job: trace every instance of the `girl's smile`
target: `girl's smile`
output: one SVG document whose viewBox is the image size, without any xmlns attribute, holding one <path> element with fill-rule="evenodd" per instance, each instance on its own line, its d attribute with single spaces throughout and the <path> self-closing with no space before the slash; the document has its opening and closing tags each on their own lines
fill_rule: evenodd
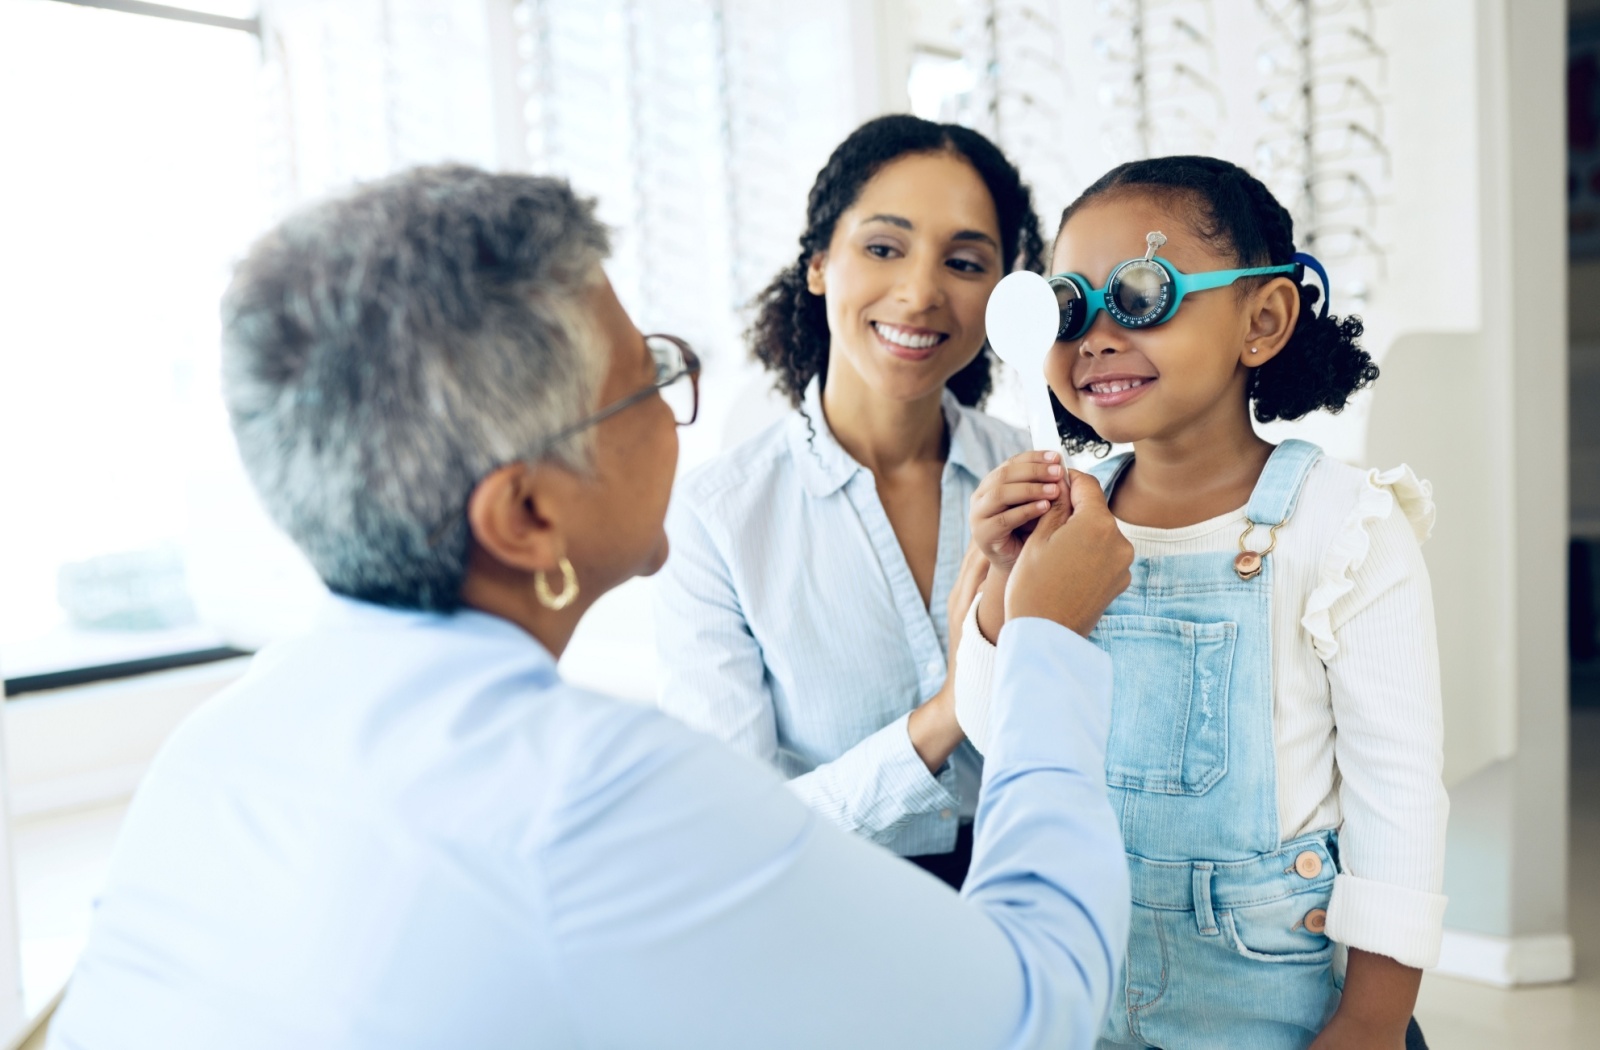
<svg viewBox="0 0 1600 1050">
<path fill-rule="evenodd" d="M 1158 376 L 1136 374 L 1124 372 L 1098 372 L 1078 380 L 1078 388 L 1088 401 L 1099 408 L 1106 409 L 1125 405 L 1147 393 L 1158 380 Z"/>
</svg>

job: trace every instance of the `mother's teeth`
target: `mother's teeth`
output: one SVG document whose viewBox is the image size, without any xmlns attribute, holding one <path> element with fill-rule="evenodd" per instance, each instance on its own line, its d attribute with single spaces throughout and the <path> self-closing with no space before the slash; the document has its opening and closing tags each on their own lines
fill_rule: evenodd
<svg viewBox="0 0 1600 1050">
<path fill-rule="evenodd" d="M 1142 386 L 1146 380 L 1140 379 L 1125 380 L 1090 384 L 1090 390 L 1097 394 L 1109 394 L 1116 393 Z"/>
<path fill-rule="evenodd" d="M 879 335 L 888 341 L 912 349 L 924 349 L 932 347 L 942 340 L 943 336 L 938 333 L 917 334 L 894 325 L 878 323 L 874 326 Z"/>
</svg>

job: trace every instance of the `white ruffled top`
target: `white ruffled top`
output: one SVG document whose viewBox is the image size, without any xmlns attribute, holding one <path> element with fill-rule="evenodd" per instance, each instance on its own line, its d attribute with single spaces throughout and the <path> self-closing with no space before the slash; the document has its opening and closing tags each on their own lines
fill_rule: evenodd
<svg viewBox="0 0 1600 1050">
<path fill-rule="evenodd" d="M 1273 561 L 1273 678 L 1277 800 L 1282 841 L 1319 829 L 1340 828 L 1341 867 L 1327 919 L 1330 937 L 1423 968 L 1437 962 L 1446 899 L 1441 895 L 1448 800 L 1442 783 L 1443 733 L 1438 661 L 1430 583 L 1419 545 L 1431 534 L 1435 515 L 1430 486 L 1407 467 L 1364 471 L 1325 456 L 1310 471 L 1293 517 L 1279 531 Z M 1122 524 L 1140 557 L 1236 550 L 1247 520 L 1243 509 L 1178 530 Z M 958 718 L 979 751 L 983 746 L 994 652 L 969 615 L 956 665 Z"/>
</svg>

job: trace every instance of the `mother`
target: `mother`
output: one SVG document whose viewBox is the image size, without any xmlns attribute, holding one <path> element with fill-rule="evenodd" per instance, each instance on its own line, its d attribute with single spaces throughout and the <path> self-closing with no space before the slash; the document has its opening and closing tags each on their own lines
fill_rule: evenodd
<svg viewBox="0 0 1600 1050">
<path fill-rule="evenodd" d="M 565 685 L 555 663 L 587 608 L 614 585 L 659 568 L 668 551 L 662 526 L 676 461 L 675 425 L 693 420 L 697 361 L 678 340 L 638 333 L 600 270 L 608 238 L 588 205 L 555 180 L 454 168 L 413 171 L 294 216 L 250 251 L 224 303 L 225 393 L 243 460 L 263 503 L 335 592 L 315 630 L 261 654 L 246 677 L 176 731 L 131 806 L 86 950 L 50 1035 L 57 1050 L 480 1047 L 1087 1047 L 1094 1041 L 1128 934 L 1128 874 L 1101 772 L 1109 713 L 1109 663 L 1083 637 L 1127 579 L 1131 551 L 1086 475 L 1027 542 L 1011 583 L 999 653 L 980 839 L 966 898 L 816 817 L 774 775 L 659 713 Z"/>
<path fill-rule="evenodd" d="M 908 856 L 957 887 L 967 872 L 981 761 L 955 721 L 948 659 L 951 624 L 946 609 L 968 541 L 968 502 L 981 479 L 1027 444 L 1022 433 L 974 410 L 991 389 L 984 317 L 989 292 L 1013 266 L 1041 269 L 1039 224 L 1018 172 L 991 142 L 970 129 L 901 115 L 879 118 L 860 127 L 837 148 L 812 185 L 798 259 L 763 293 L 752 333 L 755 351 L 797 409 L 792 417 L 685 478 L 668 518 L 675 554 L 664 575 L 657 619 L 666 711 L 780 768 L 801 798 L 839 825 Z"/>
</svg>

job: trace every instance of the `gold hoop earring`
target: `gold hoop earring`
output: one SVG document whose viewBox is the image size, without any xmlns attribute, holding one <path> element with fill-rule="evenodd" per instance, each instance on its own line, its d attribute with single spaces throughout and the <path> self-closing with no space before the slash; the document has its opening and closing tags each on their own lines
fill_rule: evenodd
<svg viewBox="0 0 1600 1050">
<path fill-rule="evenodd" d="M 534 585 L 535 595 L 540 604 L 553 611 L 559 611 L 569 606 L 579 595 L 579 586 L 575 571 L 569 560 L 563 555 L 559 564 L 563 578 L 563 588 L 560 594 L 551 593 L 544 570 L 536 571 Z"/>
</svg>

